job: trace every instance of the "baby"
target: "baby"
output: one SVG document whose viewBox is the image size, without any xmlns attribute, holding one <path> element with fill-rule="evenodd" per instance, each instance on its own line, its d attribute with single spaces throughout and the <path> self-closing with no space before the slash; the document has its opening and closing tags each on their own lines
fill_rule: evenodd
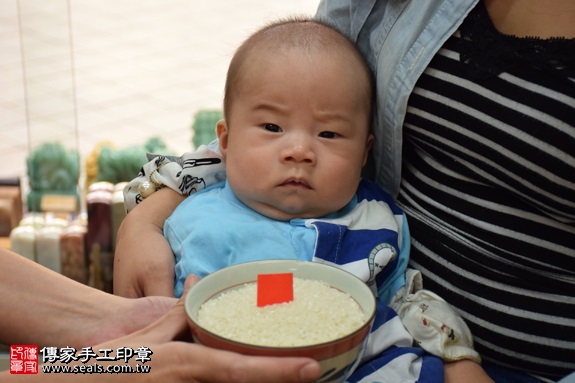
<svg viewBox="0 0 575 383">
<path fill-rule="evenodd" d="M 145 166 L 142 177 L 146 177 L 147 185 L 135 180 L 126 187 L 126 201 L 129 206 L 165 184 L 183 194 L 190 194 L 165 221 L 164 233 L 175 256 L 175 296 L 183 294 L 183 282 L 190 273 L 202 276 L 233 264 L 264 259 L 295 259 L 335 265 L 354 274 L 367 283 L 378 298 L 378 309 L 364 361 L 348 381 L 379 380 L 392 371 L 397 380 L 443 381 L 443 368 L 440 360 L 412 346 L 413 340 L 394 310 L 388 306 L 406 298 L 412 287 L 406 280 L 409 237 L 405 217 L 391 197 L 373 183 L 360 177 L 374 138 L 370 131 L 372 111 L 373 87 L 371 72 L 363 57 L 352 43 L 332 26 L 317 20 L 291 19 L 273 23 L 259 30 L 245 41 L 236 52 L 229 67 L 224 97 L 224 119 L 217 123 L 218 148 L 202 148 L 175 161 L 159 156 Z M 405 310 L 416 318 L 418 309 L 409 304 Z M 452 335 L 436 334 L 436 344 Z M 470 334 L 457 332 L 457 337 L 471 340 Z M 417 272 L 410 274 L 409 280 L 417 280 Z M 402 367 L 395 365 L 401 360 L 408 360 Z M 449 360 L 451 350 L 441 355 Z"/>
</svg>

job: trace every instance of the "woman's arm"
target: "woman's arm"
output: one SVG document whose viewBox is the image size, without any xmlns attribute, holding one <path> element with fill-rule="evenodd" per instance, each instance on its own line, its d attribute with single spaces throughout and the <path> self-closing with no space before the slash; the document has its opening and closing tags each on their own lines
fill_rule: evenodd
<svg viewBox="0 0 575 383">
<path fill-rule="evenodd" d="M 307 358 L 279 358 L 246 356 L 239 354 L 207 348 L 203 346 L 183 341 L 189 337 L 189 329 L 184 310 L 184 302 L 182 298 L 167 314 L 147 327 L 130 335 L 94 346 L 92 350 L 127 348 L 135 350 L 143 346 L 151 351 L 150 360 L 144 364 L 151 367 L 149 374 L 110 374 L 84 374 L 42 373 L 41 368 L 37 375 L 13 375 L 8 372 L 0 373 L 0 380 L 4 382 L 117 382 L 150 381 L 159 382 L 233 383 L 270 383 L 311 382 L 318 378 L 320 371 L 319 363 Z M 55 280 L 55 273 L 50 273 L 48 279 L 56 284 L 56 295 L 52 294 L 50 289 L 45 290 L 49 295 L 20 305 L 29 309 L 20 312 L 18 322 L 28 322 L 23 334 L 35 330 L 27 327 L 29 324 L 36 325 L 39 316 L 35 309 L 37 303 L 44 314 L 51 314 L 41 319 L 45 322 L 42 331 L 51 329 L 53 323 L 65 319 L 67 312 L 55 313 L 51 310 L 42 309 L 45 306 L 61 309 L 68 308 L 74 304 L 88 306 L 92 304 L 89 299 L 101 295 L 111 300 L 126 300 L 99 291 L 91 296 L 87 296 L 83 303 L 78 301 L 75 293 L 71 294 L 70 303 L 46 304 L 40 301 L 67 301 L 58 292 L 62 283 Z M 31 296 L 38 295 L 27 283 L 29 278 L 23 277 L 31 266 L 31 262 L 27 262 L 19 276 L 24 278 L 19 286 Z M 121 361 L 98 362 L 101 366 L 125 364 Z M 198 279 L 191 275 L 186 282 L 187 287 Z M 116 322 L 122 316 L 117 315 L 108 317 L 109 322 Z M 5 318 L 0 318 L 0 328 L 4 327 Z M 135 357 L 128 361 L 134 369 Z M 84 286 L 83 293 L 94 289 Z M 31 276 L 39 276 L 35 270 Z M 74 328 L 68 328 L 69 332 L 74 332 Z M 0 309 L 4 308 L 0 302 Z M 65 331 L 62 336 L 66 337 Z"/>
<path fill-rule="evenodd" d="M 175 298 L 153 297 L 137 300 L 117 297 L 79 283 L 39 265 L 13 252 L 0 248 L 0 290 L 2 294 L 0 301 L 0 342 L 7 344 L 36 344 L 40 346 L 71 347 L 80 348 L 84 346 L 99 343 L 125 335 L 142 328 L 160 317 L 176 303 Z"/>
<path fill-rule="evenodd" d="M 163 226 L 165 221 L 185 197 L 169 188 L 164 188 L 157 191 L 145 199 L 126 216 L 119 229 L 117 236 L 114 265 L 114 294 L 133 298 L 138 297 L 157 295 L 174 297 L 174 257 L 170 247 L 163 234 Z"/>
</svg>

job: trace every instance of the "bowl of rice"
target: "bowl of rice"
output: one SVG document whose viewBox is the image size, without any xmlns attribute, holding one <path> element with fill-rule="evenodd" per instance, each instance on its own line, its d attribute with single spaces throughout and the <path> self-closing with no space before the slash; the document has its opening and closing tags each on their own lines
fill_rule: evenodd
<svg viewBox="0 0 575 383">
<path fill-rule="evenodd" d="M 186 294 L 185 307 L 194 341 L 207 346 L 248 355 L 271 356 L 296 356 L 313 358 L 320 362 L 322 374 L 317 382 L 344 382 L 358 365 L 364 353 L 375 314 L 376 304 L 374 294 L 366 284 L 354 275 L 336 267 L 319 263 L 290 260 L 269 260 L 250 262 L 227 267 L 207 276 L 194 285 Z M 291 273 L 293 294 L 290 301 L 259 306 L 258 277 Z"/>
</svg>

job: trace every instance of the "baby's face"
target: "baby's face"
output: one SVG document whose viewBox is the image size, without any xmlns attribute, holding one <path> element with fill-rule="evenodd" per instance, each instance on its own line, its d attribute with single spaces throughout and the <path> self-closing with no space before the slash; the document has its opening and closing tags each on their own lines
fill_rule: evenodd
<svg viewBox="0 0 575 383">
<path fill-rule="evenodd" d="M 339 210 L 349 202 L 356 191 L 372 140 L 369 130 L 369 109 L 365 75 L 356 68 L 350 68 L 353 62 L 318 54 L 311 59 L 291 50 L 270 55 L 260 55 L 257 60 L 246 63 L 227 121 L 218 123 L 217 128 L 221 151 L 225 158 L 228 181 L 238 198 L 249 207 L 270 218 L 281 220 L 300 218 L 320 217 Z"/>
</svg>

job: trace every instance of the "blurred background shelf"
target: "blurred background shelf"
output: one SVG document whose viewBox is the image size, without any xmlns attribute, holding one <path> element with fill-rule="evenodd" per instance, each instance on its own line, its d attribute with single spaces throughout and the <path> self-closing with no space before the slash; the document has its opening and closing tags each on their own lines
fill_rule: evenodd
<svg viewBox="0 0 575 383">
<path fill-rule="evenodd" d="M 0 143 L 0 177 L 26 177 L 26 157 L 33 148 L 46 141 L 57 141 L 80 152 L 83 162 L 98 143 L 108 140 L 120 148 L 144 143 L 149 137 L 159 135 L 177 155 L 192 149 L 192 133 L 190 127 L 197 110 L 221 108 L 226 71 L 233 52 L 242 40 L 263 24 L 273 19 L 292 14 L 314 14 L 320 0 L 265 1 L 261 0 L 223 0 L 201 1 L 177 0 L 73 0 L 0 0 Z"/>
</svg>

